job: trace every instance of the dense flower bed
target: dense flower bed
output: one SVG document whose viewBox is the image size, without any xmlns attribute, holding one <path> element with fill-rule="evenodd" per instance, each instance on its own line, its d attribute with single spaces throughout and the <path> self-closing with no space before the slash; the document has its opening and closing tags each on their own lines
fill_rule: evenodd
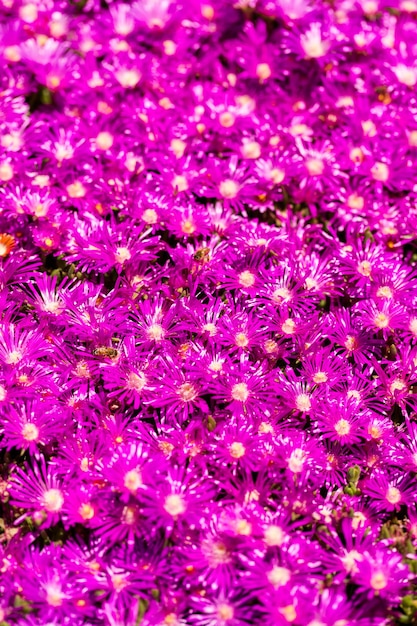
<svg viewBox="0 0 417 626">
<path fill-rule="evenodd" d="M 416 622 L 417 454 L 417 99 L 417 3 L 413 0 L 336 0 L 332 3 L 302 0 L 139 0 L 135 2 L 0 0 L 0 78 L 0 430 L 1 436 L 0 623 L 27 626 L 158 626 L 361 626 Z"/>
</svg>

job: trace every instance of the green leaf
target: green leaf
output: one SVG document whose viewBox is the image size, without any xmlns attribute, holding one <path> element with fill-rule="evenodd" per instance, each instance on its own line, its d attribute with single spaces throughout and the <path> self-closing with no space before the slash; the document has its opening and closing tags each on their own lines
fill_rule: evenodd
<svg viewBox="0 0 417 626">
<path fill-rule="evenodd" d="M 21 609 L 24 614 L 28 614 L 32 612 L 34 610 L 33 609 L 30 603 L 24 598 L 20 595 L 16 595 L 14 601 L 14 607 L 18 609 Z"/>
<path fill-rule="evenodd" d="M 137 616 L 136 626 L 138 626 L 141 622 L 144 616 L 149 605 L 148 601 L 142 598 L 140 598 L 139 603 L 138 618 Z"/>
</svg>

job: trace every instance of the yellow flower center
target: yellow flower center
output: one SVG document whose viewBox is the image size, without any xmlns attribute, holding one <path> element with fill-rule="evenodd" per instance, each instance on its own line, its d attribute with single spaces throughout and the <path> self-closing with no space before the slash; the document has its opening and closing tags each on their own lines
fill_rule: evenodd
<svg viewBox="0 0 417 626">
<path fill-rule="evenodd" d="M 233 400 L 238 401 L 244 403 L 249 399 L 250 392 L 246 383 L 242 382 L 241 383 L 237 383 L 233 385 L 231 392 L 231 396 Z"/>
<path fill-rule="evenodd" d="M 127 261 L 131 259 L 131 253 L 127 247 L 118 247 L 116 250 L 115 254 L 115 258 L 116 262 L 122 265 Z"/>
<path fill-rule="evenodd" d="M 96 144 L 97 148 L 103 151 L 110 149 L 113 145 L 114 141 L 114 138 L 112 134 L 108 132 L 104 131 L 102 131 L 97 135 L 96 140 Z"/>
<path fill-rule="evenodd" d="M 371 174 L 374 179 L 375 180 L 381 182 L 386 182 L 389 178 L 390 172 L 388 167 L 385 163 L 379 162 L 377 162 L 371 169 Z"/>
<path fill-rule="evenodd" d="M 130 372 L 127 377 L 126 387 L 131 390 L 140 391 L 145 387 L 147 381 L 145 374 L 141 373 L 137 374 L 133 372 Z"/>
<path fill-rule="evenodd" d="M 357 338 L 351 335 L 348 335 L 344 343 L 345 348 L 350 352 L 351 352 L 358 348 L 358 343 Z"/>
<path fill-rule="evenodd" d="M 256 74 L 260 82 L 262 82 L 266 80 L 271 76 L 272 72 L 271 67 L 266 63 L 259 63 L 256 68 Z"/>
<path fill-rule="evenodd" d="M 327 374 L 325 372 L 321 371 L 320 371 L 313 375 L 313 382 L 316 384 L 322 384 L 326 382 L 327 382 L 328 378 Z"/>
<path fill-rule="evenodd" d="M 58 512 L 61 510 L 64 503 L 64 498 L 62 493 L 59 489 L 53 488 L 44 492 L 43 499 L 42 503 L 45 509 L 49 512 Z"/>
<path fill-rule="evenodd" d="M 307 456 L 304 450 L 300 448 L 295 448 L 292 452 L 290 456 L 287 461 L 288 466 L 290 470 L 294 473 L 298 473 L 302 472 Z"/>
<path fill-rule="evenodd" d="M 379 591 L 387 587 L 388 583 L 388 579 L 384 573 L 380 571 L 377 571 L 372 574 L 370 582 L 370 586 L 376 591 Z"/>
<path fill-rule="evenodd" d="M 197 396 L 198 394 L 197 390 L 194 385 L 188 382 L 186 382 L 181 385 L 177 391 L 178 394 L 181 399 L 185 402 L 190 402 L 194 400 Z"/>
<path fill-rule="evenodd" d="M 379 287 L 376 293 L 377 297 L 385 299 L 392 299 L 394 294 L 392 289 L 388 286 L 382 286 L 380 287 Z"/>
<path fill-rule="evenodd" d="M 247 347 L 249 343 L 249 339 L 245 333 L 241 332 L 236 334 L 235 338 L 235 342 L 237 346 L 242 348 Z"/>
<path fill-rule="evenodd" d="M 225 603 L 223 603 L 218 606 L 217 611 L 217 615 L 220 620 L 227 621 L 233 619 L 234 614 L 234 610 L 233 607 Z"/>
<path fill-rule="evenodd" d="M 282 332 L 287 335 L 291 335 L 295 333 L 296 327 L 295 321 L 290 318 L 288 318 L 281 326 Z"/>
<path fill-rule="evenodd" d="M 10 352 L 9 353 L 5 359 L 6 364 L 11 364 L 13 365 L 18 363 L 22 360 L 23 356 L 23 352 L 21 350 L 17 349 Z"/>
<path fill-rule="evenodd" d="M 157 212 L 153 209 L 147 209 L 143 212 L 142 217 L 143 221 L 148 224 L 154 224 L 158 222 L 158 216 Z"/>
<path fill-rule="evenodd" d="M 349 423 L 346 419 L 342 418 L 341 418 L 334 424 L 334 428 L 337 434 L 341 437 L 345 436 L 349 434 L 351 430 L 351 427 Z"/>
<path fill-rule="evenodd" d="M 386 494 L 386 498 L 389 503 L 394 505 L 399 503 L 401 500 L 401 493 L 399 489 L 395 487 L 391 486 L 387 490 Z"/>
<path fill-rule="evenodd" d="M 84 503 L 79 507 L 78 512 L 80 516 L 83 520 L 90 520 L 94 517 L 95 513 L 94 508 L 91 504 L 92 503 Z"/>
<path fill-rule="evenodd" d="M 24 424 L 23 428 L 22 429 L 22 435 L 25 440 L 29 442 L 34 441 L 36 441 L 39 437 L 39 430 L 37 426 L 33 423 L 27 422 L 29 423 Z"/>
<path fill-rule="evenodd" d="M 229 450 L 230 455 L 234 458 L 238 459 L 242 458 L 245 454 L 246 450 L 245 446 L 241 443 L 239 442 L 235 442 L 230 445 Z"/>
<path fill-rule="evenodd" d="M 249 270 L 245 270 L 239 274 L 238 277 L 238 282 L 241 287 L 248 288 L 253 287 L 254 283 L 255 285 L 256 278 L 255 274 Z"/>
<path fill-rule="evenodd" d="M 368 278 L 371 274 L 373 269 L 371 264 L 369 261 L 365 260 L 365 261 L 360 262 L 357 267 L 357 269 L 358 273 Z"/>
<path fill-rule="evenodd" d="M 278 566 L 274 566 L 267 574 L 268 581 L 270 582 L 273 587 L 277 588 L 286 585 L 289 581 L 291 577 L 291 572 L 288 568 Z"/>
<path fill-rule="evenodd" d="M 63 603 L 64 598 L 65 600 L 65 595 L 62 591 L 61 586 L 57 583 L 50 583 L 45 586 L 46 594 L 46 601 L 49 606 L 56 607 L 60 607 Z"/>
<path fill-rule="evenodd" d="M 142 481 L 142 477 L 140 471 L 137 469 L 132 469 L 127 472 L 124 477 L 124 487 L 132 493 L 136 493 L 138 489 L 142 486 L 143 482 Z"/>
<path fill-rule="evenodd" d="M 386 313 L 380 312 L 374 316 L 374 324 L 377 328 L 382 329 L 387 328 L 389 324 L 389 317 L 385 314 Z"/>
<path fill-rule="evenodd" d="M 306 168 L 310 176 L 319 176 L 323 174 L 324 170 L 324 163 L 321 159 L 311 158 L 313 159 L 308 159 L 305 163 Z"/>
<path fill-rule="evenodd" d="M 148 328 L 146 332 L 149 339 L 158 342 L 162 340 L 165 334 L 165 330 L 164 329 L 160 324 L 156 323 L 155 323 L 148 327 Z"/>
<path fill-rule="evenodd" d="M 296 407 L 299 411 L 304 412 L 308 412 L 311 408 L 311 403 L 310 398 L 308 394 L 302 393 L 296 397 Z"/>
<path fill-rule="evenodd" d="M 165 511 L 174 518 L 185 513 L 186 509 L 186 504 L 182 496 L 178 494 L 170 494 L 165 498 L 164 507 Z"/>
<path fill-rule="evenodd" d="M 232 199 L 236 198 L 239 192 L 240 188 L 237 182 L 230 179 L 221 182 L 219 186 L 219 191 L 221 196 L 226 199 Z"/>
</svg>

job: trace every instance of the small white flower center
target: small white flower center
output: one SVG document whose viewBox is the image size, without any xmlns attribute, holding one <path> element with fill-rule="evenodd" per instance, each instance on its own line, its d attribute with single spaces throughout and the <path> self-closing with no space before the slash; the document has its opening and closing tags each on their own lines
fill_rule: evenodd
<svg viewBox="0 0 417 626">
<path fill-rule="evenodd" d="M 328 381 L 328 377 L 326 373 L 327 372 L 320 371 L 313 375 L 313 382 L 316 384 L 322 384 L 327 382 Z"/>
<path fill-rule="evenodd" d="M 240 188 L 238 184 L 234 181 L 230 179 L 221 182 L 219 186 L 219 190 L 220 194 L 223 198 L 230 199 L 234 199 L 238 195 Z"/>
<path fill-rule="evenodd" d="M 22 435 L 25 440 L 29 442 L 31 441 L 35 441 L 38 439 L 39 435 L 39 430 L 37 426 L 33 423 L 25 423 L 22 429 Z"/>
<path fill-rule="evenodd" d="M 274 525 L 270 525 L 265 529 L 264 536 L 264 540 L 266 544 L 270 547 L 280 547 L 284 543 L 286 536 L 285 532 L 280 526 Z"/>
<path fill-rule="evenodd" d="M 186 382 L 181 385 L 177 391 L 178 394 L 181 399 L 185 402 L 190 402 L 194 400 L 197 396 L 198 394 L 197 390 L 194 385 L 188 382 Z"/>
<path fill-rule="evenodd" d="M 148 337 L 152 340 L 158 342 L 162 340 L 165 334 L 165 330 L 164 329 L 160 324 L 156 323 L 155 323 L 150 326 L 149 327 L 146 332 Z"/>
<path fill-rule="evenodd" d="M 389 503 L 394 505 L 399 503 L 401 500 L 401 493 L 399 489 L 395 487 L 391 486 L 387 490 L 386 494 L 386 498 Z"/>
<path fill-rule="evenodd" d="M 242 382 L 241 383 L 237 383 L 232 387 L 231 394 L 232 399 L 243 403 L 247 401 L 249 397 L 250 393 L 250 392 L 246 383 Z"/>
<path fill-rule="evenodd" d="M 136 493 L 138 489 L 142 486 L 143 482 L 142 481 L 142 477 L 140 471 L 137 469 L 132 469 L 127 472 L 124 477 L 124 487 L 132 493 Z"/>
<path fill-rule="evenodd" d="M 267 573 L 267 577 L 272 586 L 276 588 L 286 585 L 289 581 L 291 577 L 291 572 L 288 568 L 278 566 L 275 566 Z"/>
<path fill-rule="evenodd" d="M 64 503 L 64 498 L 62 493 L 59 489 L 53 488 L 44 492 L 42 504 L 48 512 L 58 512 L 61 510 Z"/>
<path fill-rule="evenodd" d="M 146 376 L 141 372 L 137 374 L 133 372 L 130 372 L 127 377 L 127 382 L 126 387 L 131 390 L 140 391 L 145 387 L 146 383 Z"/>
<path fill-rule="evenodd" d="M 346 419 L 342 418 L 341 418 L 334 424 L 334 428 L 337 434 L 342 437 L 347 435 L 351 432 L 351 427 L 349 423 Z"/>
<path fill-rule="evenodd" d="M 255 274 L 248 270 L 245 270 L 239 274 L 238 277 L 238 282 L 241 287 L 248 288 L 253 287 L 254 283 L 255 285 L 256 278 Z"/>
<path fill-rule="evenodd" d="M 302 393 L 296 397 L 296 407 L 299 411 L 304 412 L 308 412 L 311 408 L 311 403 L 310 398 L 308 394 Z"/>
<path fill-rule="evenodd" d="M 387 587 L 388 581 L 387 577 L 386 576 L 383 572 L 379 571 L 377 571 L 372 574 L 370 582 L 370 585 L 375 591 L 379 591 Z"/>
<path fill-rule="evenodd" d="M 235 442 L 230 445 L 229 450 L 230 455 L 234 458 L 238 459 L 242 458 L 245 454 L 246 450 L 245 446 L 241 443 L 239 442 Z"/>
<path fill-rule="evenodd" d="M 184 500 L 182 496 L 178 494 L 169 494 L 165 499 L 164 508 L 166 512 L 173 517 L 176 517 L 185 513 L 186 509 L 186 505 Z"/>
</svg>

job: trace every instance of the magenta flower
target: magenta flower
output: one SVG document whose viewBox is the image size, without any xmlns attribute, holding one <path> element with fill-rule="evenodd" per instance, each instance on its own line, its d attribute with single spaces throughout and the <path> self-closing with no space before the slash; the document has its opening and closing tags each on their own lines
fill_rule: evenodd
<svg viewBox="0 0 417 626">
<path fill-rule="evenodd" d="M 44 457 L 40 456 L 40 463 L 35 465 L 32 469 L 28 467 L 24 470 L 20 468 L 17 469 L 12 478 L 10 492 L 13 505 L 24 509 L 23 519 L 31 514 L 36 524 L 51 525 L 59 520 L 65 500 L 64 491 L 62 487 L 62 482 L 52 469 L 47 468 Z"/>
</svg>

